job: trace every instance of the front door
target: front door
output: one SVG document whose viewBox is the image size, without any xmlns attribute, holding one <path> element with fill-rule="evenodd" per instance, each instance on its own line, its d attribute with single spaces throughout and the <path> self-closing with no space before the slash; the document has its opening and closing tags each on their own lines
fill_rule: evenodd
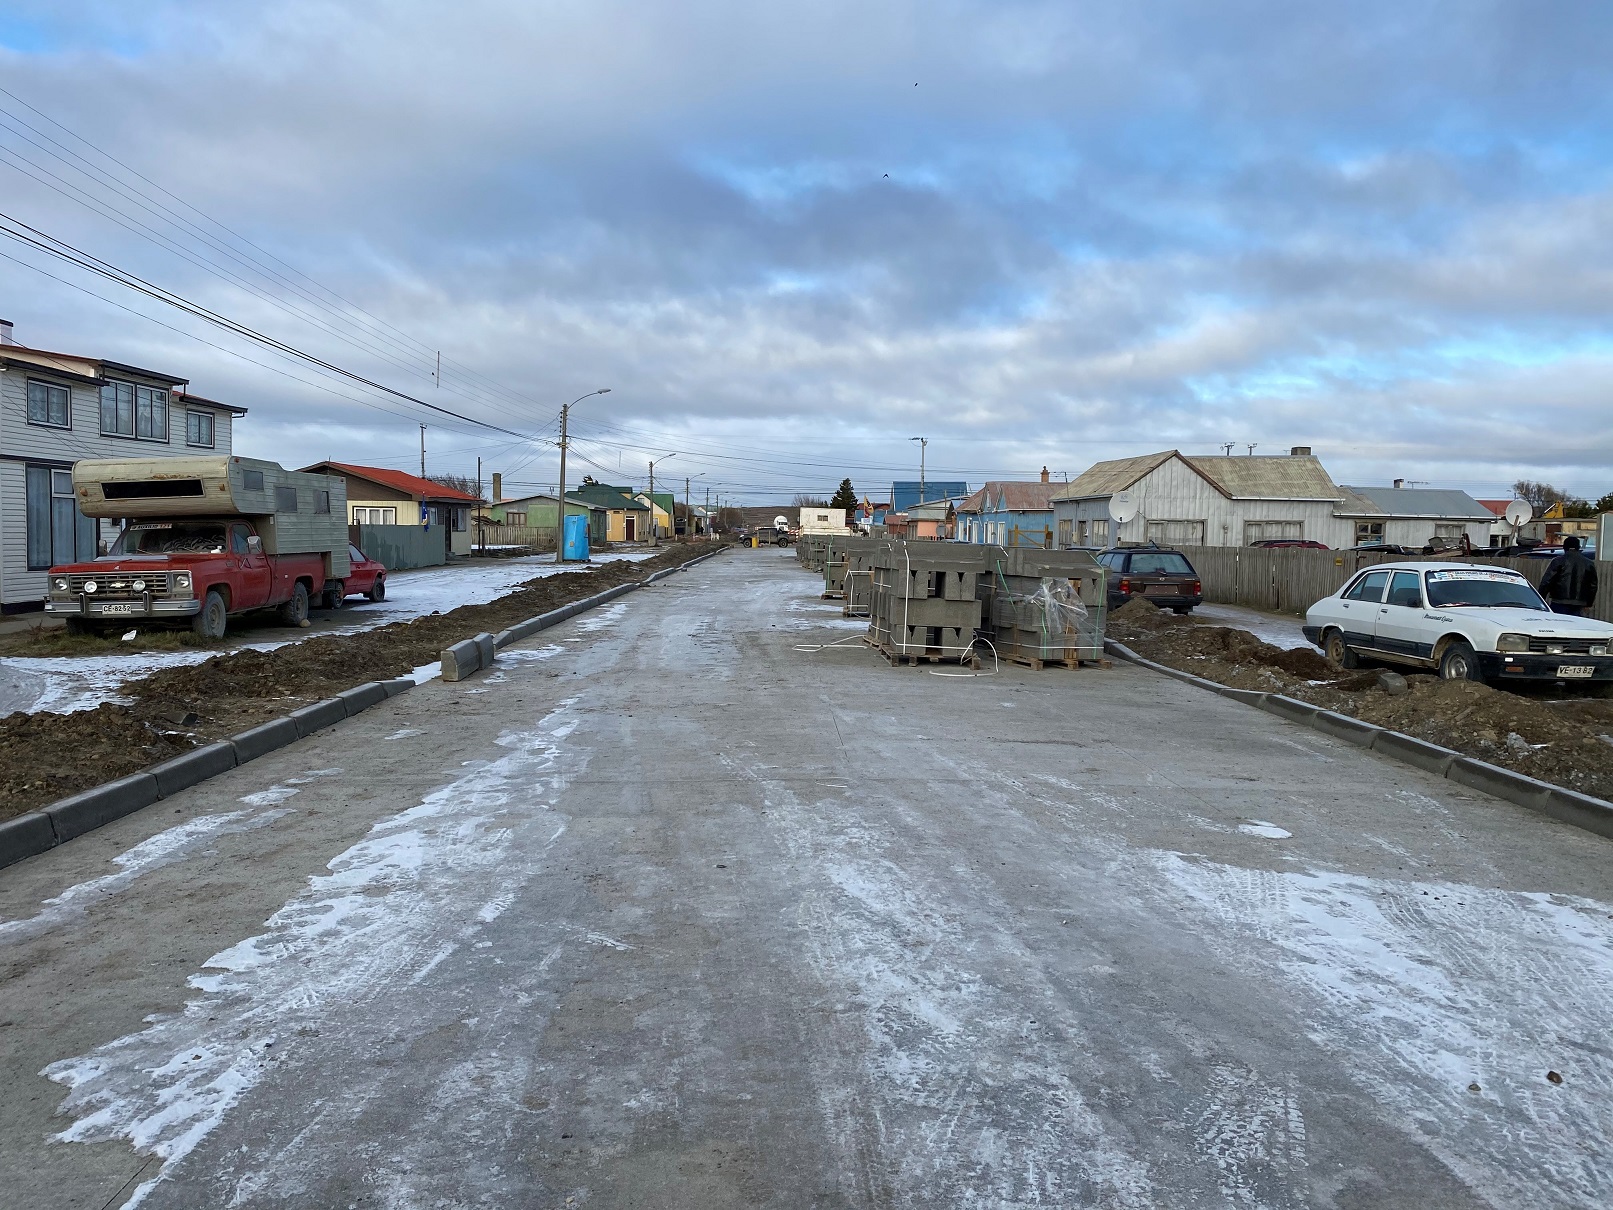
<svg viewBox="0 0 1613 1210">
<path fill-rule="evenodd" d="M 1374 644 L 1378 613 L 1381 608 L 1390 573 L 1385 571 L 1373 571 L 1364 574 L 1339 602 L 1340 618 L 1346 641 L 1353 646 L 1369 648 Z"/>
<path fill-rule="evenodd" d="M 624 540 L 627 542 L 632 542 L 636 540 L 636 519 L 631 516 L 624 517 Z"/>
<path fill-rule="evenodd" d="M 230 527 L 230 558 L 234 564 L 238 581 L 231 607 L 235 611 L 258 608 L 268 603 L 271 589 L 271 573 L 267 556 L 259 549 L 254 552 L 249 541 L 251 531 L 247 525 L 233 522 Z"/>
<path fill-rule="evenodd" d="M 1374 644 L 1379 650 L 1396 655 L 1430 658 L 1433 646 L 1427 640 L 1427 623 L 1423 620 L 1424 606 L 1420 574 L 1414 571 L 1394 571 L 1384 603 L 1379 607 Z"/>
</svg>

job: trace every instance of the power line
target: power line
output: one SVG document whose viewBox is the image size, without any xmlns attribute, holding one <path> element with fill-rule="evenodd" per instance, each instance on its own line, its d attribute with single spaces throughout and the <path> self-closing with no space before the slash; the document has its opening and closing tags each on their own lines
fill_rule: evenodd
<svg viewBox="0 0 1613 1210">
<path fill-rule="evenodd" d="M 297 358 L 354 382 L 442 415 L 523 440 L 539 440 L 530 434 L 522 433 L 483 421 L 399 391 L 221 315 L 176 293 L 155 285 L 0 211 L 0 224 L 9 223 L 11 227 L 0 225 L 0 234 L 124 286 L 251 341 Z"/>
</svg>

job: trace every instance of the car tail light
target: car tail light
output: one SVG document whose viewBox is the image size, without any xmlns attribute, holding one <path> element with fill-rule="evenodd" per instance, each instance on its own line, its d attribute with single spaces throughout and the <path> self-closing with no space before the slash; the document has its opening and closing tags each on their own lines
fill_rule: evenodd
<svg viewBox="0 0 1613 1210">
<path fill-rule="evenodd" d="M 1122 578 L 1119 583 L 1119 591 L 1123 594 L 1129 594 L 1132 590 L 1129 578 Z"/>
<path fill-rule="evenodd" d="M 1195 580 L 1192 587 L 1192 591 L 1194 595 L 1202 595 L 1202 588 L 1201 581 Z"/>
</svg>

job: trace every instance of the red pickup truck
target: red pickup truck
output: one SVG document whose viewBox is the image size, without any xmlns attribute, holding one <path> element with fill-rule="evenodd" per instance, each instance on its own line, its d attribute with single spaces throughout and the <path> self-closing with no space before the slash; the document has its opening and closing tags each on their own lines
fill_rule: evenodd
<svg viewBox="0 0 1613 1210">
<path fill-rule="evenodd" d="M 51 570 L 46 611 L 66 618 L 69 633 L 95 632 L 135 620 L 188 620 L 196 633 L 211 638 L 224 637 L 228 616 L 275 607 L 284 625 L 305 625 L 312 598 L 327 593 L 324 556 L 318 553 L 267 555 L 251 521 L 237 517 L 132 522 L 107 554 L 93 561 L 55 567 Z"/>
</svg>

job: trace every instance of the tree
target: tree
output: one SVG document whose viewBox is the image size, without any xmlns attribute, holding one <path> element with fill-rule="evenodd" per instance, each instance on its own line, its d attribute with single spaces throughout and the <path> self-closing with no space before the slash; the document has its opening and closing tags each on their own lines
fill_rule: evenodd
<svg viewBox="0 0 1613 1210">
<path fill-rule="evenodd" d="M 830 500 L 828 506 L 845 510 L 848 521 L 858 506 L 858 499 L 852 484 L 849 478 L 844 478 Z"/>
<path fill-rule="evenodd" d="M 463 492 L 469 495 L 479 498 L 479 489 L 476 480 L 461 475 L 445 474 L 438 474 L 429 477 L 428 481 Z"/>
<path fill-rule="evenodd" d="M 1609 512 L 1613 512 L 1613 492 L 1609 492 L 1598 499 L 1592 506 L 1594 513 L 1599 514 Z"/>
<path fill-rule="evenodd" d="M 1512 488 L 1515 498 L 1527 501 L 1538 516 L 1553 504 L 1569 499 L 1567 494 L 1549 483 L 1521 480 L 1514 483 Z"/>
<path fill-rule="evenodd" d="M 828 503 L 824 498 L 805 494 L 796 494 L 792 500 L 792 507 L 827 507 Z"/>
<path fill-rule="evenodd" d="M 1563 514 L 1565 518 L 1587 518 L 1595 516 L 1598 510 L 1594 504 L 1579 498 L 1571 498 L 1564 503 Z"/>
</svg>

